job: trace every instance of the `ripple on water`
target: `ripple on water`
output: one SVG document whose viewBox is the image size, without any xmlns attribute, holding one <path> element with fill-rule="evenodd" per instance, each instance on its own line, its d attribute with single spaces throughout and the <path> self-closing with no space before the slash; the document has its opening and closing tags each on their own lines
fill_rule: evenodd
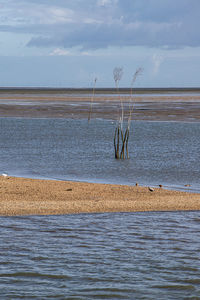
<svg viewBox="0 0 200 300">
<path fill-rule="evenodd" d="M 155 186 L 161 184 L 165 187 L 192 192 L 200 192 L 199 176 L 200 162 L 199 155 L 200 141 L 199 137 L 200 127 L 200 123 L 136 121 L 134 121 L 130 128 L 129 153 L 131 160 L 125 160 L 122 164 L 114 159 L 113 139 L 116 123 L 112 121 L 100 119 L 91 120 L 88 125 L 88 120 L 50 119 L 0 118 L 0 126 L 2 130 L 0 132 L 0 173 L 6 173 L 12 176 L 17 176 L 48 179 L 85 181 L 134 185 L 137 181 L 140 185 Z"/>
<path fill-rule="evenodd" d="M 129 213 L 89 214 L 58 216 L 3 217 L 0 218 L 0 262 L 1 266 L 0 273 L 0 287 L 2 299 L 148 299 L 193 299 L 200 299 L 200 269 L 199 264 L 200 254 L 199 212 L 174 212 L 156 213 Z"/>
</svg>

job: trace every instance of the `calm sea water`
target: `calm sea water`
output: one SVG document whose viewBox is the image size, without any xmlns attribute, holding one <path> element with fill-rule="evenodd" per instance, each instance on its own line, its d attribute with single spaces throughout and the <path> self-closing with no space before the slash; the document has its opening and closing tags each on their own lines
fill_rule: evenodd
<svg viewBox="0 0 200 300">
<path fill-rule="evenodd" d="M 57 216 L 2 217 L 0 217 L 0 299 L 113 299 L 192 299 L 200 299 L 200 233 L 199 229 L 200 223 L 200 212 L 176 212 L 154 213 L 130 213 L 88 214 Z"/>
<path fill-rule="evenodd" d="M 130 160 L 120 161 L 114 159 L 113 136 L 116 124 L 114 122 L 106 120 L 93 120 L 88 124 L 87 120 L 51 119 L 0 118 L 0 173 L 7 173 L 10 175 L 43 178 L 86 181 L 125 184 L 135 185 L 136 182 L 143 185 L 151 185 L 155 186 L 161 184 L 167 187 L 179 189 L 184 189 L 186 184 L 191 184 L 190 190 L 200 192 L 200 123 L 157 122 L 137 121 L 132 123 L 129 145 Z"/>
</svg>

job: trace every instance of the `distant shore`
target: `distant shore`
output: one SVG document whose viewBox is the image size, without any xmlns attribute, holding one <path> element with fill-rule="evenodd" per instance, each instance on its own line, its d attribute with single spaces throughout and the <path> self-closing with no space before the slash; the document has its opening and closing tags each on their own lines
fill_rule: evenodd
<svg viewBox="0 0 200 300">
<path fill-rule="evenodd" d="M 124 104 L 124 114 L 129 116 L 130 102 L 133 106 L 132 120 L 163 121 L 175 121 L 200 122 L 200 89 L 165 89 L 145 90 L 143 89 L 134 91 L 133 98 L 130 99 L 130 91 L 121 89 L 121 96 L 117 95 L 114 89 L 97 90 L 93 100 L 92 115 L 93 119 L 97 118 L 106 119 L 117 120 L 119 116 L 119 109 L 122 100 Z M 90 108 L 92 96 L 91 89 L 14 89 L 0 89 L 0 117 L 56 118 L 87 119 Z"/>
<path fill-rule="evenodd" d="M 189 193 L 183 192 L 166 190 L 162 188 L 156 188 L 150 191 L 148 187 L 131 186 L 127 186 L 107 184 L 99 184 L 79 182 L 63 181 L 43 180 L 9 177 L 0 176 L 0 189 L 1 193 L 0 202 L 0 216 L 28 215 L 48 215 L 67 214 L 90 213 L 117 212 L 167 211 L 188 210 L 200 210 L 200 194 Z"/>
<path fill-rule="evenodd" d="M 27 93 L 32 94 L 30 93 L 40 94 L 44 93 L 44 94 L 48 93 L 63 94 L 75 94 L 79 93 L 82 94 L 87 93 L 85 94 L 91 93 L 92 95 L 93 89 L 94 88 L 60 88 L 38 87 L 0 87 L 0 94 L 5 93 L 15 93 L 22 94 Z M 171 87 L 159 88 L 147 88 L 143 87 L 145 88 L 134 88 L 133 90 L 134 94 L 148 94 L 157 93 L 161 94 L 172 93 L 200 93 L 200 87 L 177 87 L 169 88 Z M 114 87 L 110 88 L 106 87 L 108 88 L 95 88 L 95 93 L 100 94 L 110 94 L 108 93 L 114 94 L 118 94 L 118 93 Z M 119 88 L 119 93 L 130 94 L 130 87 L 125 87 L 123 88 Z"/>
</svg>

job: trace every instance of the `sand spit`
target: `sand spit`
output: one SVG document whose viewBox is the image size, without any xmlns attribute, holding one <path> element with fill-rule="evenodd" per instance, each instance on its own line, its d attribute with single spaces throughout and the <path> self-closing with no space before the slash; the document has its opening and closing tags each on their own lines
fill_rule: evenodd
<svg viewBox="0 0 200 300">
<path fill-rule="evenodd" d="M 148 187 L 115 185 L 107 184 L 100 184 L 65 181 L 43 180 L 19 178 L 5 176 L 0 176 L 0 216 L 28 215 L 49 215 L 66 214 L 89 213 L 116 212 L 158 211 L 196 210 L 200 210 L 200 194 L 189 193 L 183 192 L 166 190 L 162 188 L 155 188 L 151 191 Z"/>
</svg>

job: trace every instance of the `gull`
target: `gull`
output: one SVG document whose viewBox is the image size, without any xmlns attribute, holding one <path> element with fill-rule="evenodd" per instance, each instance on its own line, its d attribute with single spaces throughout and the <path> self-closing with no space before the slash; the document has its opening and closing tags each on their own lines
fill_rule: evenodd
<svg viewBox="0 0 200 300">
<path fill-rule="evenodd" d="M 154 189 L 150 187 L 148 187 L 149 191 L 152 192 L 154 191 Z"/>
</svg>

